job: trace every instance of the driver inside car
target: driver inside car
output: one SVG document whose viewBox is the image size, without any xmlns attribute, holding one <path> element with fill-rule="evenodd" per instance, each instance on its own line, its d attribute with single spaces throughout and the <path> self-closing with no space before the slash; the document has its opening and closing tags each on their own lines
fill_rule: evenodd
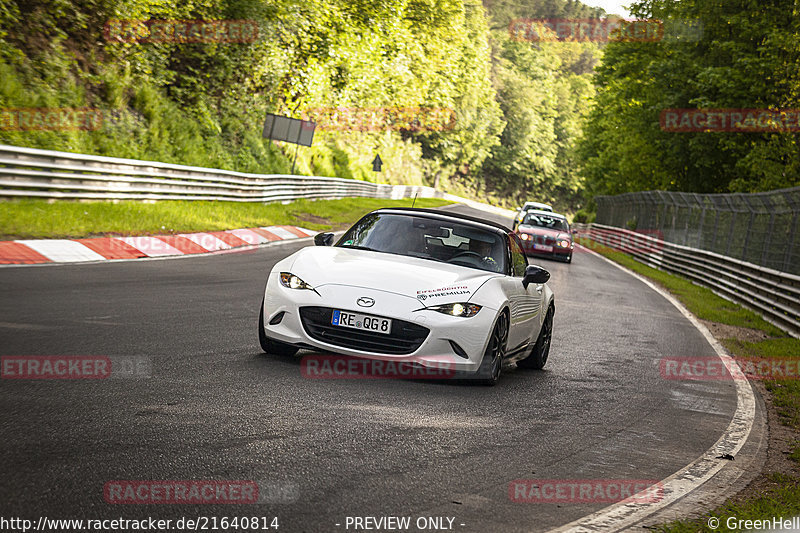
<svg viewBox="0 0 800 533">
<path fill-rule="evenodd" d="M 472 238 L 469 243 L 469 251 L 475 253 L 481 257 L 486 266 L 493 270 L 497 270 L 497 261 L 492 256 L 493 243 L 485 240 L 481 240 L 477 238 Z"/>
</svg>

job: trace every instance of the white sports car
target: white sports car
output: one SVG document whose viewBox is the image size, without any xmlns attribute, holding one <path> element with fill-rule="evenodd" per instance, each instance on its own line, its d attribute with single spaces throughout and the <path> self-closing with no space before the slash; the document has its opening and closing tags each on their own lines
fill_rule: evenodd
<svg viewBox="0 0 800 533">
<path fill-rule="evenodd" d="M 302 348 L 439 368 L 447 367 L 489 385 L 498 382 L 504 360 L 522 367 L 540 369 L 547 363 L 555 308 L 553 291 L 546 284 L 551 274 L 544 269 L 529 264 L 516 235 L 501 225 L 466 216 L 426 209 L 388 208 L 370 212 L 350 228 L 334 246 L 332 233 L 317 234 L 314 247 L 306 247 L 278 262 L 269 274 L 259 319 L 259 340 L 264 352 L 292 355 Z"/>
</svg>

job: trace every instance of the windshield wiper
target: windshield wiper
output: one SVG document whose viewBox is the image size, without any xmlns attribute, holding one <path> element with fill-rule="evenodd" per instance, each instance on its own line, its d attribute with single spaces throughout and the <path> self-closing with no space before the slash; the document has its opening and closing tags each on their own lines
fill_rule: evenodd
<svg viewBox="0 0 800 533">
<path fill-rule="evenodd" d="M 408 254 L 408 257 L 420 258 L 421 259 L 430 260 L 438 262 L 445 262 L 444 260 L 436 258 L 436 257 L 421 255 L 416 255 Z"/>
<path fill-rule="evenodd" d="M 379 251 L 365 246 L 355 245 L 343 245 L 340 247 L 346 248 L 363 250 L 372 251 Z"/>
</svg>

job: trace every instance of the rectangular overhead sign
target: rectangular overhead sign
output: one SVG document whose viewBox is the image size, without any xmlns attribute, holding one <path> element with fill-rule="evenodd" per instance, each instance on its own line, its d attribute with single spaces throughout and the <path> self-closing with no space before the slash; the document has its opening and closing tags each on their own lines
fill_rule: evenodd
<svg viewBox="0 0 800 533">
<path fill-rule="evenodd" d="M 316 123 L 314 122 L 291 118 L 267 113 L 262 136 L 269 139 L 288 142 L 310 147 L 312 144 Z"/>
</svg>

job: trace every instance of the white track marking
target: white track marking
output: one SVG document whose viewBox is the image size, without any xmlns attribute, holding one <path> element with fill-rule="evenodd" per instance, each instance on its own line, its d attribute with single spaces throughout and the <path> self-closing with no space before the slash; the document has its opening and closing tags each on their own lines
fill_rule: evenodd
<svg viewBox="0 0 800 533">
<path fill-rule="evenodd" d="M 654 503 L 632 503 L 620 502 L 553 530 L 557 532 L 612 532 L 636 525 L 657 511 L 676 502 L 681 498 L 698 488 L 725 467 L 730 461 L 715 458 L 725 453 L 735 456 L 744 445 L 748 438 L 754 422 L 756 402 L 750 383 L 745 379 L 733 379 L 737 394 L 737 407 L 729 426 L 715 444 L 693 462 L 661 481 L 663 488 L 663 499 Z M 644 277 L 618 264 L 587 248 L 581 247 L 639 280 L 661 295 L 679 310 L 702 334 L 731 373 L 744 374 L 735 361 L 711 334 L 706 327 L 677 300 L 673 296 Z"/>
<path fill-rule="evenodd" d="M 182 255 L 184 253 L 163 241 L 154 237 L 141 236 L 139 237 L 117 237 L 117 239 L 131 246 L 140 251 L 149 257 L 156 257 L 178 255 Z"/>
<path fill-rule="evenodd" d="M 100 261 L 105 260 L 106 258 L 80 243 L 69 240 L 19 240 L 15 242 L 25 245 L 54 262 L 67 262 Z"/>
<path fill-rule="evenodd" d="M 275 226 L 271 226 L 269 227 L 265 227 L 261 228 L 274 234 L 284 239 L 295 239 L 299 237 L 297 235 L 283 228 Z"/>
<path fill-rule="evenodd" d="M 216 251 L 220 250 L 231 249 L 231 246 L 213 235 L 200 232 L 201 233 L 183 234 L 179 234 L 179 236 L 186 238 L 205 249 L 209 251 Z"/>
<path fill-rule="evenodd" d="M 313 230 L 301 227 L 295 227 L 307 235 L 312 237 L 320 233 L 323 231 Z"/>
<path fill-rule="evenodd" d="M 267 238 L 251 230 L 247 229 L 235 229 L 225 231 L 241 239 L 251 245 L 256 244 L 260 244 L 270 242 Z"/>
</svg>

